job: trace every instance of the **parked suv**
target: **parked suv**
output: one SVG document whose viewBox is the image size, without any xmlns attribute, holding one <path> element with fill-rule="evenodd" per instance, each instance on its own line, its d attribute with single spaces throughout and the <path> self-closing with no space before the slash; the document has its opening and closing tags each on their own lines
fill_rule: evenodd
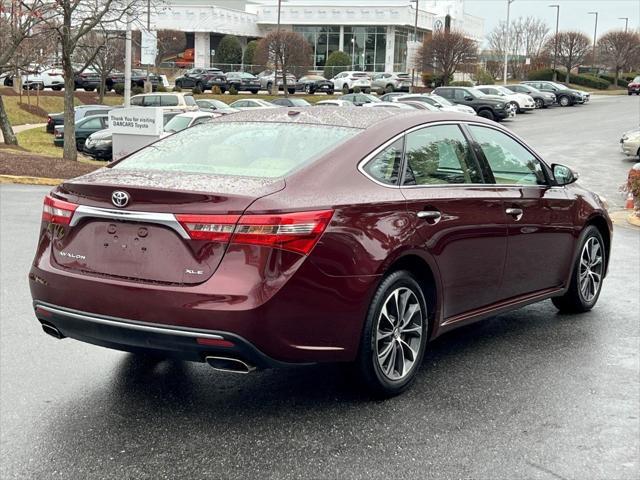
<svg viewBox="0 0 640 480">
<path fill-rule="evenodd" d="M 553 93 L 556 97 L 556 102 L 563 107 L 584 103 L 585 101 L 581 92 L 573 89 L 570 89 L 564 85 L 555 82 L 547 81 L 525 81 L 521 84 L 529 85 L 541 91 Z"/>
<path fill-rule="evenodd" d="M 332 81 L 334 86 L 334 90 L 340 90 L 345 94 L 353 92 L 354 88 L 358 87 L 365 93 L 370 93 L 371 89 L 371 81 L 368 74 L 366 72 L 354 71 L 346 71 L 340 73 L 333 77 Z"/>
<path fill-rule="evenodd" d="M 407 73 L 392 73 L 387 72 L 383 73 L 378 73 L 373 75 L 371 85 L 372 90 L 376 91 L 380 94 L 384 93 L 401 92 L 409 92 L 411 85 L 411 76 Z"/>
<path fill-rule="evenodd" d="M 520 84 L 513 84 L 509 85 L 506 85 L 506 88 L 514 92 L 519 93 L 525 94 L 531 96 L 535 102 L 536 108 L 546 108 L 556 103 L 556 97 L 554 93 L 548 92 L 543 92 L 534 87 L 530 85 Z"/>
<path fill-rule="evenodd" d="M 82 88 L 86 91 L 94 91 L 99 87 L 101 79 L 98 73 L 90 69 L 86 69 L 81 72 L 76 72 L 74 78 L 74 88 L 78 89 Z"/>
<path fill-rule="evenodd" d="M 111 90 L 118 84 L 124 85 L 124 73 L 115 71 L 117 72 L 112 72 L 106 80 L 105 85 L 107 92 Z M 144 84 L 147 78 L 147 74 L 145 70 L 132 70 L 131 75 L 131 87 L 144 87 Z M 152 90 L 156 91 L 158 86 L 163 84 L 160 76 L 151 72 L 149 75 L 149 80 L 152 85 Z"/>
<path fill-rule="evenodd" d="M 258 74 L 258 78 L 260 82 L 261 89 L 271 91 L 274 81 L 277 81 L 278 90 L 282 90 L 284 87 L 282 76 L 282 72 L 277 72 L 277 75 L 272 71 L 266 70 Z M 296 77 L 291 74 L 287 73 L 286 75 L 287 85 L 287 90 L 289 94 L 294 94 L 296 90 L 296 84 L 297 82 Z M 275 77 L 276 75 L 278 80 L 274 80 Z"/>
<path fill-rule="evenodd" d="M 533 98 L 527 94 L 517 93 L 500 85 L 482 85 L 474 87 L 486 94 L 502 97 L 506 100 L 515 105 L 518 113 L 522 113 L 526 111 L 534 110 L 536 106 Z"/>
<path fill-rule="evenodd" d="M 487 95 L 474 88 L 460 87 L 438 87 L 432 92 L 456 104 L 465 105 L 472 108 L 476 111 L 477 115 L 492 120 L 499 121 L 508 118 L 514 117 L 516 113 L 515 107 L 502 97 Z"/>
<path fill-rule="evenodd" d="M 199 108 L 193 96 L 189 93 L 163 93 L 158 92 L 154 93 L 141 94 L 131 97 L 131 106 L 156 107 L 164 107 L 171 110 L 180 110 L 185 111 L 198 110 Z"/>
<path fill-rule="evenodd" d="M 179 88 L 191 88 L 198 87 L 201 91 L 212 90 L 216 85 L 223 94 L 227 89 L 227 80 L 225 74 L 218 68 L 194 68 L 189 70 L 183 75 L 175 79 L 175 86 Z"/>
</svg>

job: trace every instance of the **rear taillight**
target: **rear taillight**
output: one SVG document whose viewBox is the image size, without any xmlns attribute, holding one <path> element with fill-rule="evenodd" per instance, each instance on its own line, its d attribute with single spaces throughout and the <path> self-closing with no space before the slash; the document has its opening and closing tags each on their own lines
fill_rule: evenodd
<svg viewBox="0 0 640 480">
<path fill-rule="evenodd" d="M 232 215 L 177 215 L 175 216 L 193 240 L 225 241 L 237 244 L 261 245 L 301 253 L 307 255 L 313 248 L 325 230 L 333 215 L 333 210 L 324 210 L 268 215 L 245 215 L 241 217 Z"/>
<path fill-rule="evenodd" d="M 78 205 L 64 201 L 55 199 L 47 195 L 44 200 L 42 220 L 48 222 L 61 225 L 68 225 Z"/>
<path fill-rule="evenodd" d="M 198 240 L 221 241 L 228 241 L 230 240 L 239 217 L 238 215 L 197 215 L 181 214 L 176 216 L 177 219 L 185 229 L 189 235 L 191 239 Z"/>
<path fill-rule="evenodd" d="M 243 215 L 240 219 L 233 235 L 232 243 L 251 244 L 262 245 L 297 252 L 307 255 L 312 250 L 329 223 L 333 215 L 333 210 L 324 210 L 271 215 Z"/>
<path fill-rule="evenodd" d="M 47 118 L 47 124 L 51 124 L 53 121 L 51 117 L 49 115 Z"/>
</svg>

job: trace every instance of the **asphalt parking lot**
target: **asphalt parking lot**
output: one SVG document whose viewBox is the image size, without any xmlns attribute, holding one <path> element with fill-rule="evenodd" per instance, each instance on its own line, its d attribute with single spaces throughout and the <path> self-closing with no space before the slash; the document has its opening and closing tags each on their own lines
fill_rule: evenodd
<svg viewBox="0 0 640 480">
<path fill-rule="evenodd" d="M 616 225 L 610 271 L 596 309 L 584 315 L 559 315 L 549 300 L 448 333 L 431 345 L 413 389 L 388 401 L 372 401 L 359 392 L 341 366 L 326 365 L 234 376 L 217 373 L 207 366 L 169 361 L 139 363 L 130 355 L 68 340 L 58 341 L 42 333 L 31 308 L 26 275 L 35 250 L 44 187 L 0 185 L 0 479 L 51 478 L 149 479 L 200 478 L 232 479 L 457 478 L 490 479 L 637 479 L 640 475 L 640 231 Z M 581 172 L 583 183 L 608 197 L 613 206 L 623 203 L 617 191 L 635 160 L 625 160 L 618 147 L 619 134 L 638 125 L 640 98 L 609 97 L 594 99 L 590 105 L 525 114 L 505 124 L 523 137 L 550 161 L 573 165 Z"/>
</svg>

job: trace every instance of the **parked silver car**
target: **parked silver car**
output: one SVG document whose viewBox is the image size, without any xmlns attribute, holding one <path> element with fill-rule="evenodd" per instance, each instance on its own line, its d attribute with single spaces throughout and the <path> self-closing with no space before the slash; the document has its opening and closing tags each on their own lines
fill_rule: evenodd
<svg viewBox="0 0 640 480">
<path fill-rule="evenodd" d="M 371 89 L 381 94 L 395 92 L 409 92 L 411 85 L 411 75 L 407 73 L 391 72 L 393 73 L 386 72 L 382 73 L 377 73 L 372 76 Z"/>
<path fill-rule="evenodd" d="M 260 81 L 261 89 L 270 91 L 274 83 L 275 72 L 270 70 L 265 70 L 257 75 Z M 286 74 L 287 85 L 287 89 L 288 93 L 293 94 L 295 93 L 297 80 L 295 76 L 290 73 Z M 278 70 L 277 75 L 277 80 L 278 90 L 282 90 L 284 85 L 283 80 L 282 72 Z"/>
</svg>

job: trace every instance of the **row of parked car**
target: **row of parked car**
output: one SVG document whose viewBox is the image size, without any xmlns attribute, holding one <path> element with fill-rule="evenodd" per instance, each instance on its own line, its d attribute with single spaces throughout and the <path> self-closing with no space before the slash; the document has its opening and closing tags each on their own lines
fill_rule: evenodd
<svg viewBox="0 0 640 480">
<path fill-rule="evenodd" d="M 339 97 L 319 101 L 314 104 L 318 107 L 328 106 L 349 107 L 382 108 L 455 112 L 479 116 L 498 121 L 513 117 L 520 113 L 557 104 L 565 106 L 589 102 L 589 93 L 570 89 L 554 82 L 524 82 L 519 84 L 505 86 L 493 85 L 482 85 L 475 87 L 438 87 L 430 94 L 414 94 L 393 91 L 380 96 L 369 93 L 348 93 Z M 269 101 L 257 98 L 241 98 L 230 104 L 214 99 L 197 99 L 190 93 L 174 92 L 166 93 L 158 92 L 136 95 L 131 98 L 131 105 L 141 107 L 161 107 L 165 112 L 165 131 L 169 134 L 222 115 L 230 114 L 241 110 L 286 107 L 307 107 L 312 105 L 306 100 L 297 96 L 279 98 Z M 95 158 L 111 160 L 111 136 L 108 130 L 108 114 L 111 109 L 119 107 L 101 105 L 82 105 L 75 109 L 76 133 L 75 143 L 78 149 Z M 46 131 L 54 134 L 54 144 L 62 147 L 64 143 L 63 113 L 48 115 Z"/>
</svg>

